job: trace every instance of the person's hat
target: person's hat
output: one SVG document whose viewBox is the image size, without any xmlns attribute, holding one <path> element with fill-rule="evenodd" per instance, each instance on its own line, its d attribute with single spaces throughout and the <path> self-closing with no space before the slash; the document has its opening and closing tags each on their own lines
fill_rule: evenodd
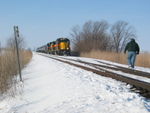
<svg viewBox="0 0 150 113">
<path fill-rule="evenodd" d="M 135 39 L 133 38 L 131 38 L 131 41 L 135 41 Z"/>
</svg>

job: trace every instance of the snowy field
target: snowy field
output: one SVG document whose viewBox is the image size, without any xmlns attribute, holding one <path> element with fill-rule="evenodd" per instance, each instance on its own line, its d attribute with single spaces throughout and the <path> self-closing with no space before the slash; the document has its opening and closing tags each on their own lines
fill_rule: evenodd
<svg viewBox="0 0 150 113">
<path fill-rule="evenodd" d="M 91 72 L 86 71 L 54 60 L 46 57 L 41 56 L 35 53 L 34 52 L 31 62 L 27 66 L 22 72 L 24 81 L 23 84 L 18 84 L 19 87 L 23 86 L 22 88 L 22 92 L 14 97 L 9 97 L 5 96 L 5 98 L 1 98 L 0 105 L 0 113 L 150 113 L 150 101 L 146 100 L 137 94 L 130 91 L 130 85 L 126 86 L 126 84 L 115 80 L 97 75 Z"/>
</svg>

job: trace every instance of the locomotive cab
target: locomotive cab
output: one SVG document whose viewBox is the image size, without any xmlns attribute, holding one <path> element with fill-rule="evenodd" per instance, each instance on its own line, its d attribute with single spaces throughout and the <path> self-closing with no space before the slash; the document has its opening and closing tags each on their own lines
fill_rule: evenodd
<svg viewBox="0 0 150 113">
<path fill-rule="evenodd" d="M 60 55 L 70 55 L 70 43 L 69 39 L 65 38 L 60 38 L 56 40 L 57 48 L 56 46 L 57 54 Z"/>
</svg>

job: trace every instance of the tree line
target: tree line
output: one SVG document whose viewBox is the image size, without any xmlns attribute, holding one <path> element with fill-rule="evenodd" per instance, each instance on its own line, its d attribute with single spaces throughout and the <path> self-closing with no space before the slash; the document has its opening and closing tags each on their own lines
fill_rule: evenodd
<svg viewBox="0 0 150 113">
<path fill-rule="evenodd" d="M 93 50 L 110 51 L 114 51 L 118 53 L 123 51 L 128 41 L 132 38 L 136 38 L 136 34 L 134 28 L 128 23 L 124 21 L 118 21 L 112 25 L 109 25 L 108 22 L 103 20 L 104 21 L 88 21 L 84 23 L 82 27 L 76 26 L 73 27 L 70 34 L 71 34 L 73 46 L 73 50 L 78 52 L 80 53 L 85 52 L 89 52 Z"/>
</svg>

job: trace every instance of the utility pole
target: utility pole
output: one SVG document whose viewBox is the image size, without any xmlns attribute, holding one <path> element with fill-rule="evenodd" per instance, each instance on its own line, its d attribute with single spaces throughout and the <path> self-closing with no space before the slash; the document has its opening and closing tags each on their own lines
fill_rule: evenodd
<svg viewBox="0 0 150 113">
<path fill-rule="evenodd" d="M 14 26 L 14 33 L 16 46 L 17 54 L 17 60 L 19 69 L 20 81 L 22 81 L 21 69 L 20 62 L 19 50 L 18 46 L 18 42 L 17 38 L 19 38 L 19 31 L 18 26 Z"/>
</svg>

